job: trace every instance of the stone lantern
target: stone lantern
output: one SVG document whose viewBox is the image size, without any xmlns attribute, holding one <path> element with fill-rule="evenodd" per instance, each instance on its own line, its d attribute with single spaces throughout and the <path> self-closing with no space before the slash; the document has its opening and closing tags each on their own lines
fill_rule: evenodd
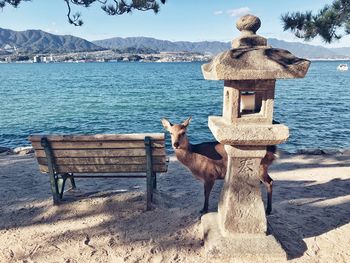
<svg viewBox="0 0 350 263">
<path fill-rule="evenodd" d="M 209 257 L 230 258 L 236 258 L 244 261 L 261 262 L 265 260 L 281 260 L 286 258 L 286 254 L 274 237 L 266 234 L 267 230 L 267 222 L 260 191 L 259 168 L 261 160 L 266 155 L 266 146 L 281 144 L 289 138 L 289 128 L 282 124 L 273 124 L 273 115 L 275 84 L 277 79 L 300 78 L 304 77 L 310 65 L 310 61 L 293 56 L 289 51 L 268 47 L 266 39 L 256 34 L 261 25 L 260 18 L 251 15 L 247 15 L 240 18 L 236 25 L 242 35 L 232 41 L 232 49 L 217 55 L 210 63 L 202 65 L 202 70 L 205 80 L 224 80 L 223 109 L 223 116 L 209 116 L 208 125 L 214 136 L 220 143 L 224 144 L 228 157 L 227 171 L 218 206 L 218 212 L 206 214 L 202 218 L 205 246 L 207 253 Z"/>
</svg>

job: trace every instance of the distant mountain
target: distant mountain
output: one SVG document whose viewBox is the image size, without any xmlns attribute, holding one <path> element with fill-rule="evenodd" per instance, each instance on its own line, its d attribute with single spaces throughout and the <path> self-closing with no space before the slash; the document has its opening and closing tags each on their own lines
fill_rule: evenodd
<svg viewBox="0 0 350 263">
<path fill-rule="evenodd" d="M 345 55 L 349 57 L 350 57 L 350 47 L 344 47 L 340 48 L 331 48 L 332 51 L 340 55 Z"/>
<path fill-rule="evenodd" d="M 14 31 L 12 30 L 0 28 L 0 53 L 6 53 L 18 51 L 22 53 L 56 53 L 69 52 L 92 51 L 102 50 L 102 48 L 84 39 L 76 37 L 69 35 L 56 35 L 52 34 L 39 30 Z"/>
<path fill-rule="evenodd" d="M 288 50 L 295 55 L 299 57 L 324 59 L 331 58 L 342 58 L 346 56 L 345 54 L 339 53 L 321 46 L 316 46 L 302 43 L 294 42 L 288 42 L 272 38 L 268 40 L 268 44 L 272 46 L 272 47 L 284 49 Z"/>
<path fill-rule="evenodd" d="M 215 54 L 229 49 L 231 45 L 229 42 L 209 41 L 196 42 L 180 41 L 175 42 L 147 37 L 134 37 L 122 38 L 118 37 L 90 42 L 84 39 L 68 35 L 55 35 L 39 30 L 14 31 L 0 28 L 0 55 L 4 56 L 13 53 L 29 54 L 46 53 L 60 53 L 90 51 L 97 51 L 107 49 L 112 49 L 118 53 L 128 52 L 129 53 L 176 52 L 187 52 Z M 269 45 L 278 48 L 287 49 L 297 56 L 314 59 L 323 59 L 350 58 L 350 48 L 328 48 L 295 42 L 288 42 L 272 38 L 268 40 Z"/>
<path fill-rule="evenodd" d="M 230 42 L 208 41 L 198 42 L 178 41 L 174 42 L 146 37 L 130 37 L 126 38 L 114 37 L 116 38 L 104 39 L 106 40 L 91 41 L 95 44 L 102 47 L 110 49 L 124 49 L 132 47 L 137 48 L 146 48 L 155 49 L 159 51 L 177 52 L 184 51 L 216 54 L 223 51 L 228 50 L 231 46 Z M 273 39 L 268 39 L 268 44 L 276 48 L 287 49 L 297 56 L 314 59 L 345 58 L 350 56 L 350 48 L 343 48 L 333 49 L 296 42 L 288 42 L 271 38 Z"/>
<path fill-rule="evenodd" d="M 179 41 L 173 42 L 166 40 L 159 40 L 154 38 L 144 37 L 132 37 L 124 38 L 116 37 L 112 38 L 103 40 L 91 41 L 95 44 L 102 47 L 110 49 L 125 49 L 130 47 L 139 48 L 147 48 L 156 49 L 160 52 L 181 52 L 183 51 L 188 52 L 192 52 L 209 53 L 216 54 L 225 50 L 226 50 L 231 46 L 227 43 L 216 41 L 191 42 L 187 41 Z"/>
</svg>

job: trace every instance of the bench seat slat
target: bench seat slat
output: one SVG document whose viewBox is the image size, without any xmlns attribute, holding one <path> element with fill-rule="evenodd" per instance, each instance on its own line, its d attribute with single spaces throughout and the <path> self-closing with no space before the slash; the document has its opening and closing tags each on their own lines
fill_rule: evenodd
<svg viewBox="0 0 350 263">
<path fill-rule="evenodd" d="M 122 164 L 144 164 L 144 166 L 147 162 L 146 157 L 119 157 L 115 158 L 105 157 L 107 158 L 101 157 L 86 157 L 84 158 L 54 158 L 54 161 L 57 166 L 62 165 L 73 165 L 77 164 L 84 165 L 96 165 L 94 164 L 100 165 L 107 164 L 105 165 Z M 154 156 L 152 159 L 152 163 L 155 164 L 164 164 L 166 161 L 166 156 Z M 47 165 L 47 158 L 43 157 L 38 157 L 40 158 L 37 158 L 39 164 L 43 165 Z"/>
<path fill-rule="evenodd" d="M 137 173 L 146 172 L 146 165 L 59 165 L 57 171 L 59 173 Z M 153 172 L 166 172 L 167 168 L 166 165 L 162 164 L 164 165 L 153 165 Z M 41 172 L 48 172 L 48 167 L 43 165 L 39 165 Z"/>
<path fill-rule="evenodd" d="M 112 149 L 135 148 L 145 148 L 144 140 L 137 140 L 133 141 L 80 141 L 76 142 L 72 141 L 51 141 L 50 145 L 53 150 L 60 149 Z M 151 148 L 165 148 L 164 141 L 152 141 Z M 39 141 L 33 141 L 32 144 L 33 148 L 37 150 L 42 150 L 44 149 Z"/>
<path fill-rule="evenodd" d="M 54 150 L 53 153 L 54 157 L 115 157 L 126 156 L 124 157 L 131 156 L 146 156 L 146 150 L 141 148 L 142 149 L 76 149 L 58 150 Z M 152 150 L 152 156 L 165 156 L 165 148 L 156 148 Z M 45 150 L 36 150 L 35 152 L 37 157 L 46 157 Z"/>
<path fill-rule="evenodd" d="M 141 134 L 106 134 L 84 135 L 45 135 L 46 138 L 50 141 L 70 141 L 74 142 L 83 141 L 120 141 L 135 140 L 139 140 L 143 141 L 146 136 L 150 137 L 154 140 L 164 140 L 165 136 L 164 133 L 143 133 Z M 41 142 L 40 141 L 43 136 L 44 135 L 31 135 L 28 139 L 32 142 L 37 141 Z"/>
</svg>

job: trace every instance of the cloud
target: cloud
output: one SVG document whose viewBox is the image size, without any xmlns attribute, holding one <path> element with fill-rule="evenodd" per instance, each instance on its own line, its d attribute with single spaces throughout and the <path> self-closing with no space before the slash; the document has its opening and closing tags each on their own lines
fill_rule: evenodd
<svg viewBox="0 0 350 263">
<path fill-rule="evenodd" d="M 221 10 L 217 11 L 216 12 L 215 10 L 214 15 L 218 16 L 216 15 L 222 15 L 224 12 Z"/>
<path fill-rule="evenodd" d="M 226 11 L 226 13 L 233 17 L 235 17 L 242 16 L 247 14 L 251 11 L 250 8 L 246 7 L 243 7 L 235 9 L 230 9 Z"/>
<path fill-rule="evenodd" d="M 59 34 L 59 31 L 57 29 L 53 28 L 52 28 L 48 27 L 50 28 L 45 28 L 44 31 L 50 33 L 55 34 Z"/>
</svg>

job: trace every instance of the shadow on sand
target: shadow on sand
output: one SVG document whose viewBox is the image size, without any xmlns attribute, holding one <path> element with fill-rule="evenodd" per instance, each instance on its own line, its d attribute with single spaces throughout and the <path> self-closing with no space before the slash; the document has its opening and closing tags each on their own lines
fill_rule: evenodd
<svg viewBox="0 0 350 263">
<path fill-rule="evenodd" d="M 196 250 L 202 248 L 202 240 L 190 233 L 199 223 L 198 219 L 201 206 L 202 189 L 193 178 L 184 172 L 172 185 L 171 173 L 158 176 L 158 184 L 160 189 L 155 195 L 155 203 L 151 211 L 146 211 L 145 185 L 146 181 L 142 179 L 118 179 L 98 180 L 76 179 L 78 190 L 65 193 L 63 202 L 58 206 L 53 206 L 49 186 L 49 178 L 36 170 L 36 163 L 32 160 L 15 158 L 7 165 L 0 165 L 1 170 L 0 179 L 6 179 L 7 184 L 0 184 L 0 192 L 10 195 L 0 201 L 0 231 L 19 231 L 26 228 L 36 226 L 42 229 L 52 226 L 52 233 L 45 235 L 45 244 L 52 247 L 68 240 L 79 242 L 92 243 L 94 239 L 105 240 L 108 246 L 117 246 L 124 245 L 131 249 L 135 245 L 140 246 L 146 249 L 150 247 L 157 251 L 173 249 Z M 32 171 L 21 169 L 22 174 L 10 177 L 8 172 L 14 167 L 20 167 L 25 165 L 35 167 Z M 55 225 L 67 225 L 66 230 L 55 230 Z M 187 186 L 184 191 L 180 182 Z M 80 227 L 73 227 L 79 221 Z"/>
<path fill-rule="evenodd" d="M 307 249 L 304 238 L 315 237 L 347 224 L 350 222 L 350 202 L 339 200 L 343 197 L 350 195 L 350 179 L 334 179 L 325 183 L 317 184 L 313 181 L 276 181 L 275 188 L 274 209 L 272 215 L 268 217 L 269 228 L 279 240 L 286 251 L 289 259 L 301 257 Z"/>
<path fill-rule="evenodd" d="M 191 174 L 177 164 L 172 164 L 167 174 L 159 177 L 159 184 L 160 190 L 156 196 L 156 203 L 153 210 L 145 212 L 144 180 L 136 181 L 130 186 L 130 182 L 123 184 L 122 180 L 110 180 L 106 182 L 102 180 L 96 191 L 97 180 L 77 180 L 77 185 L 80 190 L 66 195 L 65 200 L 60 206 L 52 206 L 48 178 L 35 172 L 31 171 L 11 179 L 6 173 L 7 169 L 12 169 L 2 165 L 3 170 L 0 174 L 1 179 L 9 182 L 0 185 L 2 194 L 11 181 L 11 189 L 6 189 L 11 196 L 12 200 L 0 200 L 0 230 L 4 231 L 24 228 L 30 226 L 47 226 L 58 223 L 67 225 L 67 231 L 58 231 L 48 237 L 47 244 L 55 245 L 62 240 L 89 240 L 96 236 L 107 240 L 110 246 L 121 244 L 132 246 L 135 242 L 140 246 L 147 246 L 152 242 L 154 249 L 161 250 L 179 248 L 196 250 L 202 246 L 202 242 L 198 237 L 190 233 L 194 226 L 198 226 L 198 212 L 202 205 L 203 199 L 202 186 L 193 178 Z M 350 195 L 350 179 L 341 179 L 337 178 L 323 183 L 313 181 L 275 180 L 273 210 L 272 215 L 268 216 L 269 227 L 286 251 L 289 259 L 300 258 L 307 249 L 304 238 L 315 237 L 323 234 L 350 222 L 350 202 L 345 202 L 343 197 Z M 210 200 L 212 210 L 216 209 L 222 182 L 217 183 Z M 311 162 L 308 164 L 300 163 L 301 168 L 309 165 L 309 168 L 332 165 L 329 161 L 324 163 Z M 78 220 L 82 221 L 87 226 L 79 229 L 69 229 Z M 286 164 L 281 163 L 274 167 L 273 171 L 279 171 L 289 167 L 290 163 Z M 135 185 L 141 185 L 140 189 L 135 190 Z M 344 164 L 345 158 L 337 161 Z M 334 167 L 338 167 L 340 163 L 333 163 Z M 33 198 L 33 192 L 39 193 Z M 294 167 L 298 168 L 298 164 L 294 163 Z M 31 189 L 27 189 L 29 182 Z"/>
</svg>

